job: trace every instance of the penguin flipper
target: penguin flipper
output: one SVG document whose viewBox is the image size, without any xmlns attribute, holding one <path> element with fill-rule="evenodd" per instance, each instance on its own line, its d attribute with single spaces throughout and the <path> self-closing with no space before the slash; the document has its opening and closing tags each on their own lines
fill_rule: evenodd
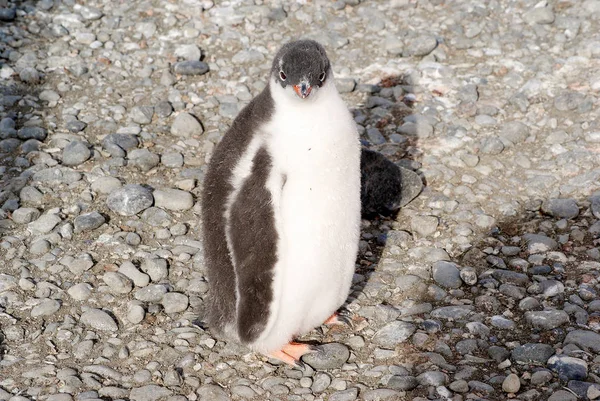
<svg viewBox="0 0 600 401">
<path fill-rule="evenodd" d="M 275 216 L 272 204 L 271 194 L 266 185 L 272 166 L 272 160 L 266 148 L 260 148 L 253 159 L 252 171 L 242 185 L 236 198 L 231 207 L 229 226 L 229 234 L 236 278 L 237 302 L 237 328 L 239 339 L 243 342 L 248 344 L 256 340 L 265 329 L 270 315 L 270 307 L 273 300 L 273 285 L 274 267 L 277 260 L 277 232 L 275 226 Z"/>
</svg>

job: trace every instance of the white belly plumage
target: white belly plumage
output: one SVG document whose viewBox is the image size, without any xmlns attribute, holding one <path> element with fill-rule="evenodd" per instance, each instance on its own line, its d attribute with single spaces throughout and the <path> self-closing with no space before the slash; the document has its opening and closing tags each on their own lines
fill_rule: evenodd
<svg viewBox="0 0 600 401">
<path fill-rule="evenodd" d="M 267 185 L 272 193 L 278 237 L 278 261 L 274 269 L 273 298 L 268 322 L 264 331 L 251 347 L 262 352 L 270 352 L 279 349 L 296 335 L 300 335 L 323 323 L 345 301 L 350 288 L 358 246 L 360 226 L 360 145 L 356 129 L 349 112 L 333 86 L 330 82 L 319 90 L 318 97 L 311 102 L 290 98 L 278 84 L 273 92 L 276 108 L 273 118 L 264 128 L 264 142 L 273 160 L 272 174 Z M 281 181 L 283 175 L 285 181 L 282 188 Z"/>
</svg>

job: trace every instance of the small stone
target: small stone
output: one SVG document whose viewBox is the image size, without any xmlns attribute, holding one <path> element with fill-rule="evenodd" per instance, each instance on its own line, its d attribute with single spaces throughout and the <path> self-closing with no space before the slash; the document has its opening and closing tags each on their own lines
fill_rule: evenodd
<svg viewBox="0 0 600 401">
<path fill-rule="evenodd" d="M 141 124 L 148 124 L 152 122 L 152 118 L 154 114 L 154 106 L 136 106 L 131 109 L 129 116 L 134 123 Z"/>
<path fill-rule="evenodd" d="M 73 133 L 77 133 L 82 131 L 87 127 L 87 123 L 78 120 L 72 119 L 74 120 L 71 120 L 66 123 L 66 127 L 69 131 Z"/>
<path fill-rule="evenodd" d="M 37 240 L 36 240 L 30 245 L 29 252 L 34 255 L 41 255 L 46 253 L 51 250 L 51 245 L 47 240 L 43 239 L 39 239 Z"/>
<path fill-rule="evenodd" d="M 548 310 L 546 311 L 529 311 L 525 313 L 525 318 L 528 323 L 533 327 L 545 330 L 551 330 L 564 324 L 569 322 L 569 316 L 565 311 L 561 310 Z"/>
<path fill-rule="evenodd" d="M 523 123 L 519 121 L 509 121 L 503 125 L 500 131 L 499 136 L 506 141 L 516 145 L 525 141 L 529 135 L 529 128 Z"/>
<path fill-rule="evenodd" d="M 324 391 L 328 388 L 331 383 L 331 378 L 328 374 L 324 373 L 316 373 L 313 381 L 311 387 L 312 392 L 316 394 L 320 393 Z"/>
<path fill-rule="evenodd" d="M 152 206 L 153 200 L 152 191 L 140 185 L 134 184 L 129 184 L 111 192 L 106 201 L 108 207 L 114 212 L 124 216 L 132 216 Z"/>
<path fill-rule="evenodd" d="M 441 286 L 447 288 L 458 288 L 462 285 L 462 281 L 460 277 L 460 272 L 457 265 L 451 262 L 442 261 L 438 261 L 433 264 L 432 272 L 434 281 Z"/>
<path fill-rule="evenodd" d="M 427 386 L 436 386 L 445 385 L 448 381 L 448 377 L 445 373 L 438 371 L 429 371 L 421 374 L 416 378 L 419 384 Z"/>
<path fill-rule="evenodd" d="M 558 390 L 553 393 L 548 399 L 548 401 L 577 401 L 578 397 L 572 393 L 568 391 L 564 390 Z"/>
<path fill-rule="evenodd" d="M 145 258 L 141 265 L 141 270 L 145 273 L 149 275 L 152 281 L 158 282 L 168 277 L 168 272 L 167 261 L 164 259 L 155 257 L 153 258 Z"/>
<path fill-rule="evenodd" d="M 585 350 L 591 350 L 596 353 L 600 353 L 600 334 L 592 331 L 586 330 L 574 330 L 569 332 L 564 340 L 564 344 L 573 344 Z"/>
<path fill-rule="evenodd" d="M 163 208 L 168 210 L 179 211 L 188 210 L 192 208 L 194 204 L 193 198 L 190 192 L 174 189 L 165 189 L 161 190 L 155 190 L 153 195 L 154 195 L 155 206 Z"/>
<path fill-rule="evenodd" d="M 203 133 L 204 129 L 200 123 L 195 117 L 188 113 L 182 112 L 176 116 L 171 127 L 171 134 L 175 136 L 187 138 L 191 137 L 195 135 L 199 135 Z"/>
<path fill-rule="evenodd" d="M 127 320 L 134 324 L 138 324 L 138 323 L 142 322 L 145 316 L 145 311 L 143 307 L 137 303 L 130 302 L 130 303 L 127 310 Z"/>
<path fill-rule="evenodd" d="M 582 359 L 561 355 L 555 355 L 548 360 L 547 367 L 554 371 L 561 377 L 563 377 L 569 380 L 586 380 L 588 373 L 588 367 L 586 362 Z"/>
<path fill-rule="evenodd" d="M 13 221 L 19 224 L 27 224 L 39 218 L 40 214 L 39 210 L 32 208 L 19 208 L 14 211 L 12 215 Z"/>
<path fill-rule="evenodd" d="M 480 151 L 485 154 L 496 155 L 501 153 L 504 149 L 504 145 L 500 139 L 496 137 L 490 137 L 482 140 L 481 145 Z"/>
<path fill-rule="evenodd" d="M 432 52 L 436 48 L 438 44 L 437 39 L 432 35 L 426 34 L 422 34 L 406 41 L 406 45 L 402 53 L 403 57 L 420 56 L 424 56 Z"/>
<path fill-rule="evenodd" d="M 230 399 L 226 392 L 219 386 L 215 384 L 205 384 L 196 390 L 196 392 L 200 397 L 200 401 L 230 401 Z M 142 397 L 137 401 L 145 401 Z"/>
<path fill-rule="evenodd" d="M 305 354 L 302 358 L 302 360 L 315 369 L 334 369 L 342 367 L 344 363 L 348 360 L 350 353 L 348 349 L 345 345 L 337 343 L 330 343 L 328 344 L 323 344 L 318 346 L 318 351 L 313 353 Z"/>
<path fill-rule="evenodd" d="M 386 386 L 391 389 L 403 391 L 408 391 L 412 390 L 420 384 L 414 376 L 405 376 L 393 375 L 389 380 Z"/>
<path fill-rule="evenodd" d="M 37 234 L 46 234 L 50 232 L 62 221 L 60 217 L 54 214 L 47 214 L 39 216 L 39 218 L 32 222 L 28 224 L 28 228 L 32 233 Z"/>
<path fill-rule="evenodd" d="M 351 78 L 337 78 L 335 82 L 337 88 L 339 93 L 348 93 L 353 92 L 356 86 L 356 82 L 355 79 Z"/>
<path fill-rule="evenodd" d="M 552 216 L 557 217 L 569 219 L 573 219 L 579 215 L 579 209 L 577 203 L 575 199 L 550 199 L 543 202 L 542 205 L 542 211 Z"/>
<path fill-rule="evenodd" d="M 476 270 L 472 267 L 462 267 L 459 274 L 462 281 L 468 285 L 475 285 L 477 282 L 477 274 Z"/>
<path fill-rule="evenodd" d="M 92 328 L 93 329 L 103 331 L 117 331 L 118 327 L 112 317 L 107 313 L 99 309 L 90 309 L 81 314 L 80 320 L 83 324 Z"/>
<path fill-rule="evenodd" d="M 405 341 L 415 332 L 416 328 L 413 324 L 401 321 L 395 321 L 388 324 L 376 332 L 372 340 L 373 344 L 389 349 L 393 349 L 400 343 Z"/>
<path fill-rule="evenodd" d="M 558 248 L 558 244 L 555 240 L 544 235 L 536 234 L 526 234 L 522 236 L 526 242 L 528 251 L 530 254 L 537 253 L 543 253 L 554 250 Z"/>
<path fill-rule="evenodd" d="M 128 277 L 121 273 L 117 272 L 106 272 L 103 276 L 103 281 L 107 284 L 111 291 L 117 294 L 126 294 L 130 292 L 133 288 L 132 282 L 130 281 Z"/>
<path fill-rule="evenodd" d="M 41 79 L 40 74 L 35 68 L 31 67 L 26 67 L 21 70 L 19 74 L 19 78 L 24 82 L 30 84 L 35 84 L 39 83 L 40 79 Z"/>
<path fill-rule="evenodd" d="M 89 149 L 87 144 L 83 142 L 78 140 L 74 140 L 69 143 L 63 150 L 62 161 L 63 164 L 69 166 L 76 166 L 88 160 L 91 156 L 91 152 Z"/>
<path fill-rule="evenodd" d="M 411 229 L 422 237 L 426 237 L 434 234 L 438 227 L 439 222 L 438 217 L 434 216 L 421 216 L 417 215 L 412 217 L 411 222 Z"/>
<path fill-rule="evenodd" d="M 2 7 L 4 8 L 0 8 L 0 21 L 8 22 L 13 21 L 16 17 L 16 8 L 12 7 L 10 8 L 6 8 Z"/>
<path fill-rule="evenodd" d="M 173 73 L 181 75 L 203 75 L 209 71 L 209 67 L 207 63 L 201 61 L 195 60 L 188 60 L 175 63 L 173 67 Z"/>
<path fill-rule="evenodd" d="M 99 212 L 94 211 L 89 213 L 83 214 L 79 216 L 74 219 L 74 232 L 77 233 L 85 232 L 94 230 L 98 228 L 107 221 Z"/>
<path fill-rule="evenodd" d="M 200 49 L 197 45 L 193 44 L 186 44 L 178 46 L 175 50 L 175 56 L 181 59 L 186 60 L 200 60 L 202 54 Z"/>
<path fill-rule="evenodd" d="M 139 271 L 132 262 L 126 261 L 119 267 L 118 271 L 133 281 L 134 284 L 138 287 L 144 287 L 148 285 L 150 281 L 150 277 L 146 274 Z"/>
<path fill-rule="evenodd" d="M 173 112 L 173 108 L 170 102 L 168 101 L 161 101 L 155 105 L 154 110 L 156 114 L 159 118 L 165 118 L 169 117 L 172 113 Z"/>
<path fill-rule="evenodd" d="M 502 390 L 507 393 L 516 393 L 520 390 L 521 385 L 519 377 L 515 374 L 510 373 L 504 380 L 502 384 Z"/>
<path fill-rule="evenodd" d="M 513 350 L 511 356 L 515 361 L 520 362 L 527 364 L 537 363 L 542 365 L 546 363 L 551 356 L 555 353 L 553 347 L 547 344 L 535 343 L 528 343 L 517 347 Z"/>
<path fill-rule="evenodd" d="M 154 303 L 160 303 L 167 290 L 164 285 L 149 285 L 145 287 L 138 289 L 134 294 L 134 298 L 140 301 Z"/>
<path fill-rule="evenodd" d="M 94 181 L 91 185 L 92 191 L 103 194 L 109 194 L 117 189 L 122 187 L 121 181 L 115 177 L 106 176 L 104 177 L 100 177 Z"/>
<path fill-rule="evenodd" d="M 375 128 L 371 128 L 367 129 L 367 136 L 370 142 L 374 145 L 380 145 L 386 143 L 386 139 L 385 138 L 381 133 L 379 129 Z"/>
<path fill-rule="evenodd" d="M 129 399 L 132 401 L 157 401 L 172 395 L 174 393 L 167 388 L 156 385 L 147 385 L 145 386 L 136 388 L 132 388 L 129 395 Z M 202 401 L 204 399 L 209 400 L 221 401 L 217 398 L 201 398 Z"/>
<path fill-rule="evenodd" d="M 169 314 L 182 312 L 186 310 L 188 306 L 188 297 L 184 294 L 179 293 L 175 292 L 171 292 L 164 294 L 161 303 L 163 306 L 165 313 Z"/>
<path fill-rule="evenodd" d="M 524 21 L 530 24 L 552 24 L 555 20 L 555 16 L 552 10 L 552 8 L 547 6 L 548 7 L 535 7 L 526 12 L 523 16 Z"/>
<path fill-rule="evenodd" d="M 92 292 L 92 288 L 89 284 L 85 283 L 81 283 L 74 285 L 67 290 L 68 294 L 74 299 L 78 301 L 86 301 L 91 296 Z"/>
<path fill-rule="evenodd" d="M 21 128 L 18 132 L 18 138 L 23 140 L 34 139 L 40 141 L 44 141 L 47 136 L 47 132 L 45 128 L 39 127 L 31 126 L 33 127 L 25 127 Z"/>
<path fill-rule="evenodd" d="M 110 154 L 115 157 L 125 157 L 128 151 L 136 148 L 139 144 L 139 140 L 135 135 L 131 134 L 120 134 L 110 134 L 106 136 L 103 140 L 102 145 L 106 151 Z"/>
<path fill-rule="evenodd" d="M 52 90 L 43 90 L 39 95 L 40 100 L 46 101 L 49 102 L 56 102 L 60 99 L 60 95 L 56 92 Z"/>
<path fill-rule="evenodd" d="M 57 312 L 60 308 L 60 304 L 57 300 L 51 299 L 46 299 L 41 302 L 32 308 L 31 313 L 31 317 L 35 318 L 40 317 L 45 317 L 50 316 Z"/>
<path fill-rule="evenodd" d="M 358 389 L 356 388 L 351 388 L 349 389 L 332 393 L 328 399 L 328 401 L 355 401 L 358 395 Z"/>
<path fill-rule="evenodd" d="M 531 376 L 530 381 L 533 386 L 542 386 L 551 381 L 553 376 L 552 377 L 552 373 L 547 370 L 542 370 L 534 372 Z"/>
<path fill-rule="evenodd" d="M 128 153 L 128 157 L 132 165 L 138 168 L 142 171 L 146 172 L 150 170 L 158 165 L 160 161 L 160 157 L 156 154 L 151 152 L 147 149 L 133 149 Z"/>
<path fill-rule="evenodd" d="M 166 153 L 161 156 L 161 162 L 164 166 L 172 168 L 177 168 L 182 167 L 184 163 L 184 159 L 182 154 L 177 152 L 169 152 L 171 153 Z"/>
</svg>

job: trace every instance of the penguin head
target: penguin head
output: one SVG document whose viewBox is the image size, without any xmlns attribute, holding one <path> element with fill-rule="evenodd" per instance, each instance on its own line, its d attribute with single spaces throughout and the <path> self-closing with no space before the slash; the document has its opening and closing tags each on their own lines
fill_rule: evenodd
<svg viewBox="0 0 600 401">
<path fill-rule="evenodd" d="M 271 71 L 272 78 L 284 89 L 291 88 L 297 97 L 301 99 L 306 99 L 310 97 L 314 97 L 314 93 L 320 88 L 324 86 L 332 76 L 330 63 L 324 48 L 318 42 L 311 40 L 299 40 L 289 42 L 282 47 L 277 54 L 274 60 Z"/>
</svg>

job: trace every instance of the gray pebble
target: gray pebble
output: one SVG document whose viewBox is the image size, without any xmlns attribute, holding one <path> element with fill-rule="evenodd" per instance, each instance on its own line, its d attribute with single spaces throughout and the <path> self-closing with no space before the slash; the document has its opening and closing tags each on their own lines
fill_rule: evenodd
<svg viewBox="0 0 600 401">
<path fill-rule="evenodd" d="M 150 277 L 146 274 L 138 270 L 132 262 L 126 261 L 119 267 L 118 272 L 121 273 L 133 281 L 134 284 L 138 287 L 144 287 L 150 283 Z"/>
<path fill-rule="evenodd" d="M 159 118 L 165 118 L 169 117 L 172 113 L 173 112 L 173 108 L 170 102 L 168 101 L 161 101 L 154 106 L 154 111 Z"/>
<path fill-rule="evenodd" d="M 130 111 L 129 115 L 132 121 L 138 124 L 149 124 L 152 122 L 152 118 L 154 114 L 154 106 L 135 106 Z"/>
<path fill-rule="evenodd" d="M 142 212 L 141 219 L 150 225 L 156 227 L 165 227 L 171 224 L 171 218 L 167 212 L 157 207 L 151 207 Z"/>
<path fill-rule="evenodd" d="M 13 21 L 16 17 L 16 8 L 12 7 L 10 8 L 6 8 L 2 7 L 1 9 L 0 7 L 0 21 L 8 22 Z"/>
<path fill-rule="evenodd" d="M 70 296 L 74 299 L 78 301 L 85 301 L 90 298 L 92 292 L 92 288 L 89 284 L 85 283 L 80 283 L 72 286 L 67 291 Z"/>
<path fill-rule="evenodd" d="M 161 303 L 164 309 L 165 313 L 169 314 L 182 312 L 186 310 L 188 306 L 189 301 L 187 295 L 181 293 L 173 292 L 168 293 L 164 294 Z"/>
<path fill-rule="evenodd" d="M 128 151 L 136 148 L 139 144 L 139 140 L 135 135 L 129 134 L 120 134 L 110 134 L 106 136 L 103 140 L 102 144 L 105 150 L 110 154 L 115 157 L 125 157 Z"/>
<path fill-rule="evenodd" d="M 137 303 L 130 302 L 130 303 L 127 309 L 127 320 L 134 324 L 137 324 L 143 321 L 145 317 L 145 313 L 146 313 L 143 307 Z"/>
<path fill-rule="evenodd" d="M 157 401 L 161 399 L 172 395 L 174 393 L 167 388 L 152 384 L 141 387 L 136 388 L 132 388 L 129 395 L 129 399 L 133 401 Z M 216 397 L 214 401 L 217 401 Z"/>
<path fill-rule="evenodd" d="M 32 208 L 19 208 L 13 212 L 12 217 L 13 221 L 19 224 L 27 224 L 39 218 L 40 214 L 39 210 Z"/>
<path fill-rule="evenodd" d="M 74 232 L 77 233 L 85 232 L 94 230 L 98 228 L 104 224 L 107 220 L 99 213 L 95 211 L 89 213 L 83 214 L 79 216 L 74 219 Z"/>
<path fill-rule="evenodd" d="M 230 401 L 230 399 L 226 392 L 219 386 L 214 384 L 206 384 L 197 389 L 196 392 L 200 397 L 201 401 L 207 400 L 216 401 Z M 139 401 L 143 401 L 141 398 Z"/>
<path fill-rule="evenodd" d="M 436 48 L 438 44 L 437 39 L 432 35 L 426 34 L 422 34 L 418 36 L 410 39 L 406 41 L 406 44 L 402 53 L 404 57 L 419 56 L 424 56 L 432 52 Z"/>
<path fill-rule="evenodd" d="M 328 401 L 352 401 L 357 399 L 358 395 L 358 389 L 356 388 L 351 388 L 349 389 L 332 393 L 328 399 Z"/>
<path fill-rule="evenodd" d="M 69 131 L 73 133 L 77 133 L 82 131 L 88 126 L 85 122 L 74 119 L 69 121 L 68 121 L 65 126 Z"/>
<path fill-rule="evenodd" d="M 172 189 L 163 189 L 161 190 L 155 190 L 153 194 L 156 207 L 160 207 L 169 210 L 177 211 L 188 210 L 193 207 L 194 203 L 191 193 L 182 190 Z"/>
<path fill-rule="evenodd" d="M 395 348 L 400 343 L 405 341 L 415 332 L 416 328 L 413 324 L 401 321 L 395 321 L 388 324 L 376 332 L 372 340 L 373 344 L 386 348 L 391 349 Z"/>
<path fill-rule="evenodd" d="M 370 142 L 374 145 L 380 145 L 386 143 L 386 139 L 385 138 L 377 128 L 371 128 L 367 129 L 367 136 Z"/>
<path fill-rule="evenodd" d="M 569 322 L 569 316 L 565 311 L 561 310 L 548 310 L 546 311 L 529 311 L 525 313 L 525 318 L 528 323 L 533 327 L 545 330 L 551 330 L 564 324 Z"/>
<path fill-rule="evenodd" d="M 20 71 L 19 76 L 21 80 L 22 81 L 29 84 L 38 84 L 41 78 L 40 74 L 35 68 L 29 67 L 25 67 Z"/>
<path fill-rule="evenodd" d="M 490 137 L 482 140 L 481 147 L 480 151 L 485 154 L 496 155 L 501 153 L 504 149 L 504 144 L 499 138 L 495 137 Z"/>
<path fill-rule="evenodd" d="M 63 164 L 69 166 L 76 166 L 88 160 L 91 156 L 91 152 L 89 149 L 87 144 L 83 142 L 78 140 L 74 140 L 69 143 L 63 150 L 62 161 Z"/>
<path fill-rule="evenodd" d="M 422 216 L 418 215 L 411 218 L 411 229 L 422 237 L 426 237 L 434 234 L 438 227 L 439 222 L 437 216 Z"/>
<path fill-rule="evenodd" d="M 434 281 L 441 286 L 447 288 L 458 288 L 462 285 L 462 281 L 460 277 L 460 272 L 457 265 L 451 262 L 442 261 L 438 261 L 433 264 L 432 272 Z"/>
<path fill-rule="evenodd" d="M 106 272 L 102 278 L 104 282 L 108 285 L 112 292 L 119 294 L 126 294 L 130 292 L 133 288 L 132 282 L 130 281 L 128 277 L 121 273 L 117 272 Z"/>
<path fill-rule="evenodd" d="M 423 373 L 416 377 L 418 383 L 422 385 L 435 386 L 445 385 L 448 381 L 448 377 L 445 373 L 438 371 L 428 371 Z"/>
<path fill-rule="evenodd" d="M 414 376 L 404 376 L 394 375 L 388 380 L 386 387 L 389 387 L 391 389 L 403 391 L 409 391 L 417 387 L 420 384 Z"/>
<path fill-rule="evenodd" d="M 584 350 L 591 350 L 596 353 L 600 353 L 600 334 L 592 331 L 586 330 L 574 330 L 569 332 L 564 340 L 564 344 L 572 344 L 576 345 Z"/>
<path fill-rule="evenodd" d="M 156 257 L 148 258 L 144 259 L 140 266 L 142 271 L 150 276 L 151 280 L 155 282 L 158 282 L 168 277 L 167 261 L 164 259 Z"/>
<path fill-rule="evenodd" d="M 565 378 L 568 380 L 586 380 L 588 373 L 588 366 L 586 362 L 581 359 L 563 355 L 553 355 L 547 362 L 547 366 L 561 377 Z"/>
<path fill-rule="evenodd" d="M 167 290 L 164 285 L 150 285 L 139 289 L 135 291 L 134 296 L 135 299 L 145 302 L 154 303 L 159 303 L 162 299 Z"/>
<path fill-rule="evenodd" d="M 557 198 L 547 200 L 542 203 L 542 211 L 552 216 L 557 217 L 569 219 L 573 219 L 579 215 L 579 209 L 577 203 L 575 199 L 555 199 Z"/>
<path fill-rule="evenodd" d="M 200 123 L 195 117 L 188 113 L 182 112 L 176 116 L 171 127 L 171 134 L 175 136 L 187 138 L 191 137 L 195 135 L 199 135 L 203 133 L 204 129 Z"/>
<path fill-rule="evenodd" d="M 177 152 L 169 152 L 171 153 L 166 153 L 161 156 L 161 162 L 164 166 L 172 168 L 177 168 L 182 167 L 184 163 L 184 159 L 182 154 Z"/>
<path fill-rule="evenodd" d="M 147 149 L 132 149 L 128 154 L 128 158 L 133 166 L 137 167 L 142 171 L 146 172 L 150 170 L 158 165 L 160 161 L 160 157 L 156 154 L 151 152 Z"/>
<path fill-rule="evenodd" d="M 106 201 L 108 207 L 114 212 L 124 216 L 132 216 L 152 206 L 153 200 L 152 191 L 149 189 L 140 185 L 134 184 L 129 184 L 111 192 Z"/>
<path fill-rule="evenodd" d="M 517 347 L 513 350 L 511 355 L 512 359 L 518 362 L 522 362 L 527 364 L 536 363 L 541 364 L 545 364 L 548 360 L 555 352 L 552 346 L 547 344 L 537 343 L 528 343 Z"/>
<path fill-rule="evenodd" d="M 112 317 L 107 313 L 99 309 L 90 309 L 81 314 L 80 320 L 83 324 L 96 330 L 105 331 L 117 331 L 118 327 Z"/>
<path fill-rule="evenodd" d="M 35 318 L 40 317 L 45 317 L 50 316 L 57 312 L 60 308 L 60 304 L 59 301 L 52 299 L 45 299 L 31 309 L 31 317 Z"/>
<path fill-rule="evenodd" d="M 62 221 L 60 217 L 54 214 L 47 214 L 39 216 L 39 218 L 32 222 L 28 224 L 28 228 L 32 233 L 37 234 L 46 234 L 50 232 Z"/>
<path fill-rule="evenodd" d="M 339 93 L 348 93 L 353 92 L 356 86 L 356 81 L 352 78 L 337 78 L 335 82 L 336 86 L 337 89 Z"/>
<path fill-rule="evenodd" d="M 209 66 L 204 62 L 196 60 L 188 60 L 175 63 L 173 67 L 173 71 L 175 74 L 186 75 L 203 75 L 209 71 Z"/>
<path fill-rule="evenodd" d="M 339 368 L 348 360 L 350 353 L 348 349 L 345 345 L 337 343 L 331 343 L 327 344 L 318 345 L 318 351 L 316 352 L 307 354 L 303 356 L 302 360 L 315 369 L 334 369 Z"/>
<path fill-rule="evenodd" d="M 92 191 L 103 194 L 108 194 L 123 186 L 118 178 L 109 176 L 104 177 L 100 177 L 93 182 L 92 181 L 91 187 Z"/>
<path fill-rule="evenodd" d="M 311 388 L 312 392 L 316 394 L 320 393 L 324 391 L 328 388 L 331 383 L 331 377 L 326 373 L 322 373 L 320 372 L 315 374 L 312 384 Z"/>
</svg>

